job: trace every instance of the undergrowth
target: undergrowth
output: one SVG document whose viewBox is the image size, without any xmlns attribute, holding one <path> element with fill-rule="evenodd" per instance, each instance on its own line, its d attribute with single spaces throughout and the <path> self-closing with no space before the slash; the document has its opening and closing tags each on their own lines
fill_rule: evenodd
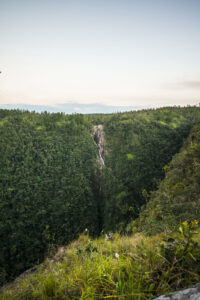
<svg viewBox="0 0 200 300">
<path fill-rule="evenodd" d="M 200 281 L 200 235 L 197 229 L 198 223 L 194 221 L 190 223 L 185 222 L 180 225 L 179 232 L 169 234 L 163 233 L 153 237 L 148 237 L 141 234 L 135 234 L 133 237 L 121 236 L 114 234 L 111 239 L 106 239 L 102 237 L 93 241 L 88 235 L 81 235 L 78 240 L 70 244 L 65 250 L 63 254 L 55 259 L 48 258 L 40 268 L 35 273 L 25 276 L 9 286 L 2 289 L 0 296 L 1 300 L 28 299 L 127 299 L 150 299 L 158 295 L 170 292 L 193 284 Z"/>
</svg>

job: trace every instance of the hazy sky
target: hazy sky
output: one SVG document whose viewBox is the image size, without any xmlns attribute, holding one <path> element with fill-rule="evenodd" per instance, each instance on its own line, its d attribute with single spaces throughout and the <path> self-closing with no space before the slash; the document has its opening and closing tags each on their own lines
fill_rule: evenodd
<svg viewBox="0 0 200 300">
<path fill-rule="evenodd" d="M 156 106 L 196 104 L 200 102 L 200 0 L 194 0 L 33 0 L 0 0 L 0 71 L 0 104 L 53 105 L 68 103 L 75 103 L 88 104 L 97 103 L 115 106 Z"/>
</svg>

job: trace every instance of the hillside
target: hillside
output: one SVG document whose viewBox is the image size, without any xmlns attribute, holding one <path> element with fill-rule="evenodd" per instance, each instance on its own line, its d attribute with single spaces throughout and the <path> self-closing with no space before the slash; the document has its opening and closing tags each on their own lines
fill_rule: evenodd
<svg viewBox="0 0 200 300">
<path fill-rule="evenodd" d="M 174 154 L 178 152 L 194 124 L 199 122 L 199 111 L 189 107 L 184 109 L 180 108 L 169 108 L 153 110 L 147 110 L 135 112 L 112 115 L 109 120 L 105 120 L 104 127 L 106 135 L 107 145 L 106 143 L 107 154 L 105 160 L 105 166 L 103 174 L 102 191 L 102 195 L 104 203 L 104 229 L 111 230 L 116 227 L 118 231 L 123 231 L 126 226 L 132 219 L 137 217 L 140 211 L 140 207 L 146 202 L 146 198 L 145 194 L 157 188 L 158 184 L 164 177 L 163 167 L 170 162 Z"/>
<path fill-rule="evenodd" d="M 139 219 L 133 222 L 132 226 L 147 233 L 152 234 L 176 228 L 178 224 L 186 220 L 190 221 L 195 219 L 199 221 L 200 219 L 200 143 L 200 125 L 197 125 L 191 132 L 185 144 L 177 155 L 175 155 L 169 165 L 164 166 L 165 173 L 165 178 L 159 186 L 158 190 L 152 193 L 148 203 L 141 212 Z"/>
<path fill-rule="evenodd" d="M 105 115 L 73 115 L 55 114 L 0 110 L 0 216 L 0 237 L 1 241 L 0 256 L 0 279 L 1 285 L 14 278 L 27 269 L 41 263 L 56 245 L 66 245 L 71 241 L 75 239 L 87 228 L 93 237 L 98 236 L 103 231 L 111 231 L 125 232 L 127 225 L 139 215 L 140 209 L 147 199 L 147 194 L 156 189 L 159 183 L 164 177 L 163 167 L 171 161 L 173 155 L 178 152 L 193 126 L 200 121 L 200 111 L 199 107 L 169 108 Z M 103 131 L 102 135 L 104 139 L 103 148 L 96 144 L 94 133 L 94 127 L 100 125 Z M 105 164 L 100 165 L 99 149 Z"/>
</svg>

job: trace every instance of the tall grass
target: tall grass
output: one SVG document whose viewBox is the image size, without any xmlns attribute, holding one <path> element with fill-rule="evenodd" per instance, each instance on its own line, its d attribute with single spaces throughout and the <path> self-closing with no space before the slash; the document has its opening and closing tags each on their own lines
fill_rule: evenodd
<svg viewBox="0 0 200 300">
<path fill-rule="evenodd" d="M 188 285 L 194 284 L 200 280 L 200 264 L 199 260 L 200 252 L 200 234 L 193 235 L 195 224 L 192 228 L 189 224 L 185 223 L 179 233 L 169 235 L 163 234 L 152 237 L 147 237 L 141 234 L 137 234 L 131 237 L 122 237 L 117 234 L 113 235 L 113 240 L 106 240 L 102 237 L 93 241 L 88 235 L 81 235 L 78 240 L 68 246 L 62 256 L 54 260 L 48 258 L 44 263 L 43 267 L 36 272 L 20 280 L 2 291 L 0 295 L 0 299 L 21 299 L 45 299 L 141 299 L 150 299 L 158 295 L 182 288 Z"/>
</svg>

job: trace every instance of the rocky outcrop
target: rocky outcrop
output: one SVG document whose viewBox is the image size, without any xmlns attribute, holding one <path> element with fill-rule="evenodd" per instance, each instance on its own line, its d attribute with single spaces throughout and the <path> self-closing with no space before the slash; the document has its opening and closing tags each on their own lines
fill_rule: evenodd
<svg viewBox="0 0 200 300">
<path fill-rule="evenodd" d="M 172 293 L 167 295 L 163 295 L 159 297 L 154 299 L 155 300 L 200 300 L 200 284 L 198 284 L 194 286 L 183 290 Z"/>
<path fill-rule="evenodd" d="M 99 157 L 99 161 L 102 167 L 104 164 L 104 159 L 105 139 L 105 135 L 104 128 L 102 124 L 100 124 L 93 127 L 93 134 L 95 143 L 97 147 L 98 157 Z"/>
</svg>

